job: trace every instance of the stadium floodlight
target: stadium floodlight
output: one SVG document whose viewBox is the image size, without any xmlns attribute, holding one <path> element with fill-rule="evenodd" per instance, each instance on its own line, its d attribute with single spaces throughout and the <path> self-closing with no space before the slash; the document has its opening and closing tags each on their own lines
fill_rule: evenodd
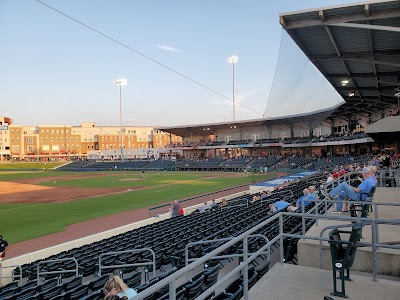
<svg viewBox="0 0 400 300">
<path fill-rule="evenodd" d="M 234 66 L 237 62 L 238 60 L 238 56 L 234 55 L 229 57 L 228 56 L 227 60 L 229 64 L 232 64 L 233 84 L 233 117 L 233 121 L 235 121 L 235 88 L 234 71 Z"/>
<path fill-rule="evenodd" d="M 122 112 L 122 86 L 125 86 L 127 83 L 127 79 L 121 78 L 123 79 L 118 79 L 113 81 L 115 85 L 119 86 L 120 94 L 120 131 L 121 139 L 120 143 L 121 155 L 121 161 L 123 161 L 123 135 Z"/>
<path fill-rule="evenodd" d="M 346 86 L 349 82 L 349 80 L 348 79 L 344 79 L 341 81 L 341 85 L 344 86 Z"/>
</svg>

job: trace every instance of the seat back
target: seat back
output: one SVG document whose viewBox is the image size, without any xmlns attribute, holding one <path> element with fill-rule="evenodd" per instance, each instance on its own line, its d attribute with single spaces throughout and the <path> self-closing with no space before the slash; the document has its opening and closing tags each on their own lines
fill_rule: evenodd
<svg viewBox="0 0 400 300">
<path fill-rule="evenodd" d="M 78 276 L 64 283 L 63 284 L 63 290 L 66 291 L 71 290 L 81 285 L 82 285 L 82 276 Z"/>
<path fill-rule="evenodd" d="M 369 203 L 373 201 L 373 197 L 376 191 L 376 187 L 374 185 L 368 193 L 360 193 L 360 200 L 362 200 L 363 195 L 366 195 L 365 201 L 364 199 L 365 204 L 352 204 L 350 207 L 350 213 L 352 217 L 358 217 L 365 218 L 368 216 L 368 212 L 371 205 Z"/>
<path fill-rule="evenodd" d="M 68 294 L 70 299 L 79 299 L 87 295 L 88 295 L 88 285 L 82 285 L 66 293 L 67 294 Z"/>
<path fill-rule="evenodd" d="M 196 279 L 185 286 L 185 296 L 187 300 L 191 300 L 196 298 L 201 293 L 202 289 L 203 282 L 204 280 L 204 276 L 202 275 Z"/>
<path fill-rule="evenodd" d="M 348 264 L 347 268 L 350 268 L 353 264 L 355 257 L 356 252 L 362 235 L 362 232 L 363 224 L 356 224 L 356 225 L 352 227 L 352 231 L 350 236 L 349 241 L 353 243 L 353 247 L 349 250 L 348 256 Z"/>
<path fill-rule="evenodd" d="M 62 288 L 61 284 L 60 286 L 55 286 L 51 288 L 40 293 L 41 299 L 46 300 L 50 299 L 61 294 Z"/>
<path fill-rule="evenodd" d="M 105 274 L 88 283 L 89 289 L 93 291 L 102 288 L 109 278 L 109 274 Z"/>
<path fill-rule="evenodd" d="M 203 272 L 204 278 L 204 285 L 207 289 L 209 288 L 217 282 L 219 273 L 219 265 L 212 267 L 207 270 Z"/>
<path fill-rule="evenodd" d="M 130 276 L 126 278 L 124 278 L 124 282 L 131 288 L 135 288 L 140 285 L 141 285 L 142 275 L 142 273 L 140 272 L 135 272 Z"/>
<path fill-rule="evenodd" d="M 341 240 L 339 229 L 335 228 L 329 233 L 329 235 L 330 243 L 329 241 L 331 251 L 332 259 L 333 260 L 342 260 L 344 257 L 344 253 L 345 253 L 344 249 L 343 244 L 340 244 Z"/>
</svg>

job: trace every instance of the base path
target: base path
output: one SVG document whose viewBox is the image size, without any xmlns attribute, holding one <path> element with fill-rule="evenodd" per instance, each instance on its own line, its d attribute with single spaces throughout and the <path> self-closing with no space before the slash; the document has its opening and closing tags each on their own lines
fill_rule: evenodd
<svg viewBox="0 0 400 300">
<path fill-rule="evenodd" d="M 63 243 L 112 229 L 148 218 L 148 208 L 143 208 L 122 213 L 114 214 L 109 216 L 98 218 L 68 226 L 65 231 L 21 242 L 15 244 L 11 244 L 7 253 L 7 258 L 19 256 L 24 254 L 43 249 Z M 191 199 L 191 203 L 198 204 L 210 200 L 210 196 L 205 195 L 195 199 L 195 203 Z M 242 187 L 234 188 L 228 193 L 232 194 L 248 190 L 248 186 L 244 186 Z M 224 197 L 227 195 L 226 191 L 224 192 L 218 192 L 212 195 L 214 199 Z"/>
</svg>

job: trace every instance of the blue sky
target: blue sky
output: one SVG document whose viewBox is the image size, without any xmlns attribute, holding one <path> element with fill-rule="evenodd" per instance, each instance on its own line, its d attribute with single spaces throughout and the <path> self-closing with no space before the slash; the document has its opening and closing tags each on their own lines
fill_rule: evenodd
<svg viewBox="0 0 400 300">
<path fill-rule="evenodd" d="M 0 98 L 2 106 L 0 114 L 14 119 L 15 124 L 27 125 L 68 124 L 74 125 L 87 121 L 93 121 L 100 125 L 119 125 L 119 91 L 112 81 L 119 78 L 127 78 L 128 84 L 123 87 L 123 125 L 169 126 L 228 121 L 232 119 L 232 102 L 121 46 L 57 13 L 34 0 L 0 0 Z M 235 68 L 235 99 L 250 110 L 238 105 L 236 111 L 236 120 L 259 118 L 263 116 L 272 83 L 279 52 L 282 29 L 279 23 L 279 13 L 346 3 L 357 2 L 332 0 L 320 1 L 304 1 L 294 0 L 270 1 L 260 0 L 248 1 L 226 0 L 182 1 L 170 0 L 136 1 L 72 0 L 68 1 L 42 0 L 47 4 L 128 46 L 227 97 L 232 98 L 232 67 L 227 62 L 227 57 L 234 54 L 240 56 Z M 290 100 L 284 103 L 290 107 Z"/>
</svg>

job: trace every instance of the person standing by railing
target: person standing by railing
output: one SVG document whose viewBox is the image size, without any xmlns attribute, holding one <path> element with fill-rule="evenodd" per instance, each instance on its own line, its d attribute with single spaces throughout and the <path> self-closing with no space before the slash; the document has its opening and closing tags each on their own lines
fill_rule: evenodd
<svg viewBox="0 0 400 300">
<path fill-rule="evenodd" d="M 4 241 L 3 238 L 0 234 L 0 263 L 3 259 L 4 261 L 5 254 L 9 247 L 8 248 L 8 243 L 5 239 Z"/>
</svg>

